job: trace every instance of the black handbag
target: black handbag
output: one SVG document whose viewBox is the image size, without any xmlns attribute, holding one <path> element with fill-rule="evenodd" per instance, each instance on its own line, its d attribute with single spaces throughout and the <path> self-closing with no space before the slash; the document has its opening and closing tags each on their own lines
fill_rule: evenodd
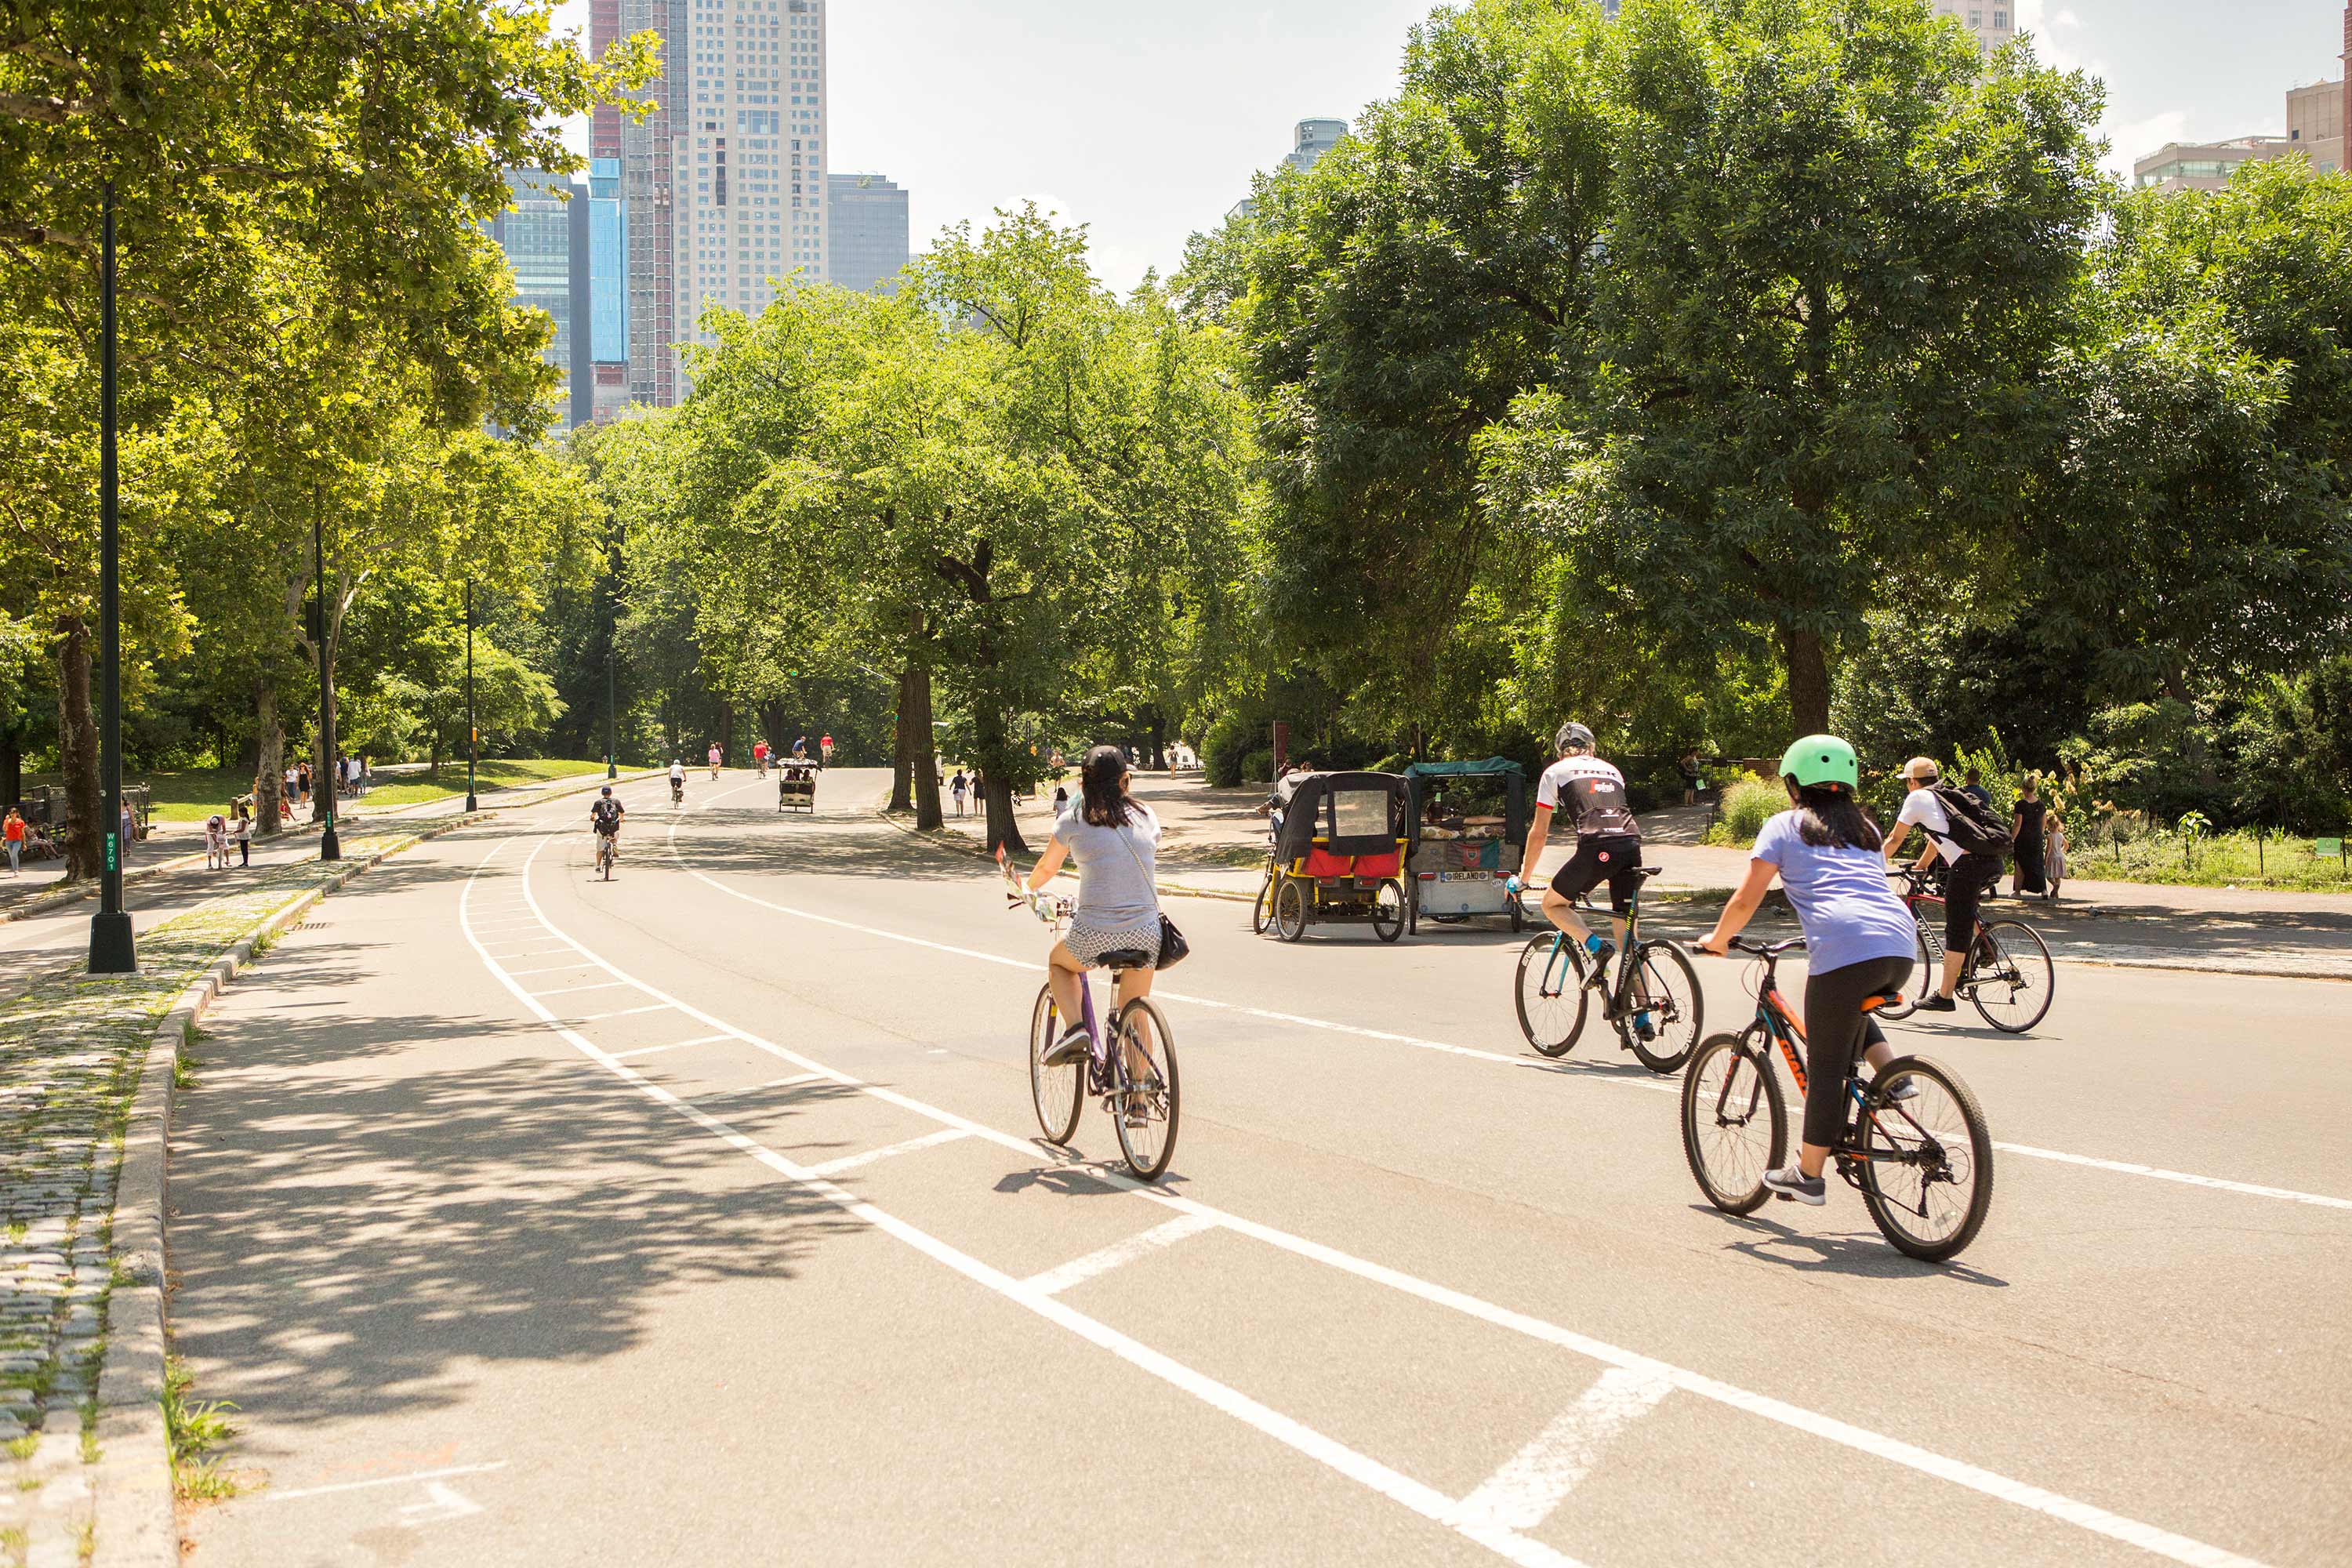
<svg viewBox="0 0 2352 1568">
<path fill-rule="evenodd" d="M 1174 966 L 1189 955 L 1191 950 L 1189 942 L 1174 921 L 1163 912 L 1160 917 L 1160 941 L 1155 969 L 1163 972 Z"/>
</svg>

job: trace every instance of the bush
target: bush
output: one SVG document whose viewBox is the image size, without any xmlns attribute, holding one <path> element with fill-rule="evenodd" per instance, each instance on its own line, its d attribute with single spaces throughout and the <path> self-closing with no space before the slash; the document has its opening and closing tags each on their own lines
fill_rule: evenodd
<svg viewBox="0 0 2352 1568">
<path fill-rule="evenodd" d="M 1719 817 L 1707 834 L 1709 842 L 1742 846 L 1751 845 L 1766 821 L 1789 806 L 1786 790 L 1779 782 L 1747 773 L 1729 783 L 1723 789 Z"/>
<path fill-rule="evenodd" d="M 1207 784 L 1213 787 L 1236 787 L 1242 784 L 1248 742 L 1255 727 L 1238 710 L 1228 710 L 1209 726 L 1198 747 Z"/>
<path fill-rule="evenodd" d="M 1237 784 L 1245 782 L 1271 782 L 1273 773 L 1273 752 L 1269 746 L 1251 752 L 1241 759 L 1238 775 L 1234 781 Z"/>
</svg>

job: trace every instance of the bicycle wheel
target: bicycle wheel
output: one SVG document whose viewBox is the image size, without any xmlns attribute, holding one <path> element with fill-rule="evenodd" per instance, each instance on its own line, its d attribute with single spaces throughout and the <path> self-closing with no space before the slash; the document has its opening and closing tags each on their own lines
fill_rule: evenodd
<svg viewBox="0 0 2352 1568">
<path fill-rule="evenodd" d="M 1306 888 L 1299 879 L 1286 876 L 1281 879 L 1275 896 L 1274 922 L 1277 936 L 1284 942 L 1296 942 L 1303 937 L 1307 925 L 1307 906 Z"/>
<path fill-rule="evenodd" d="M 1180 1117 L 1180 1088 L 1176 1054 L 1165 1016 L 1146 998 L 1136 997 L 1120 1009 L 1112 1035 L 1111 1057 L 1117 1090 L 1111 1109 L 1118 1142 L 1129 1170 L 1140 1180 L 1154 1181 L 1167 1169 L 1176 1142 Z"/>
<path fill-rule="evenodd" d="M 1400 880 L 1391 879 L 1381 881 L 1373 894 L 1371 921 L 1376 936 L 1383 942 L 1394 942 L 1403 935 L 1406 916 L 1404 889 Z"/>
<path fill-rule="evenodd" d="M 1588 1003 L 1581 949 L 1554 931 L 1536 935 L 1524 945 L 1518 961 L 1515 989 L 1515 1004 L 1523 1034 L 1531 1047 L 1547 1057 L 1562 1057 L 1572 1047 L 1584 1022 Z"/>
<path fill-rule="evenodd" d="M 1041 1059 L 1065 1028 L 1048 986 L 1042 989 L 1034 1006 L 1028 1053 L 1034 1107 L 1047 1142 L 1066 1146 L 1073 1134 L 1082 1108 L 1086 1076 L 1086 1061 L 1082 1060 L 1060 1066 L 1048 1066 Z"/>
<path fill-rule="evenodd" d="M 1685 1076 L 1682 1097 L 1681 1131 L 1689 1166 L 1704 1194 L 1715 1207 L 1734 1215 L 1750 1214 L 1770 1195 L 1762 1180 L 1763 1172 L 1784 1163 L 1787 1142 L 1787 1110 L 1782 1090 L 1770 1064 L 1763 1027 L 1755 1024 L 1742 1037 L 1718 1033 L 1696 1049 Z"/>
<path fill-rule="evenodd" d="M 1269 868 L 1265 875 L 1253 904 L 1251 924 L 1254 934 L 1262 934 L 1272 919 L 1276 887 L 1276 873 Z"/>
<path fill-rule="evenodd" d="M 1969 983 L 1970 1000 L 1989 1025 L 2004 1033 L 2021 1034 L 2032 1028 L 2046 1015 L 2054 994 L 2054 967 L 2044 941 L 2033 928 L 2021 921 L 2002 921 L 1987 923 L 1979 931 Z"/>
<path fill-rule="evenodd" d="M 1669 1076 L 1682 1068 L 1699 1038 L 1703 1017 L 1703 995 L 1695 966 L 1678 944 L 1668 940 L 1642 942 L 1637 950 L 1627 1015 L 1620 1023 L 1621 1031 L 1636 1058 L 1654 1072 Z M 1640 1027 L 1644 1014 L 1654 1035 L 1644 1040 Z"/>
<path fill-rule="evenodd" d="M 1935 966 L 1929 957 L 1925 931 L 1917 931 L 1915 936 L 1912 973 L 1903 984 L 1901 1001 L 1880 1007 L 1876 1015 L 1882 1021 L 1897 1021 L 1910 1016 L 1916 1009 L 1919 1001 L 1927 991 L 1935 988 L 1938 977 Z"/>
<path fill-rule="evenodd" d="M 1907 1256 L 1932 1263 L 1954 1257 L 1974 1239 L 1989 1213 L 1993 1181 L 1991 1140 L 1984 1117 L 1971 1091 L 1956 1076 L 1929 1058 L 1905 1056 L 1886 1065 L 1873 1082 L 1888 1087 L 1908 1079 L 1920 1091 L 1911 1099 L 1887 1103 L 1874 1092 L 1872 1108 L 1863 1113 L 1861 1184 L 1864 1200 L 1875 1224 L 1892 1246 Z"/>
</svg>

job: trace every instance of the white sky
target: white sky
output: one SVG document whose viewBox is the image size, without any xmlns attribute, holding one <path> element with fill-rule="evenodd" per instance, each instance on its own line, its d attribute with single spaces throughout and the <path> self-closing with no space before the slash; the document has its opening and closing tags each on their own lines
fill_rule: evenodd
<svg viewBox="0 0 2352 1568">
<path fill-rule="evenodd" d="M 1113 287 L 1129 288 L 1150 266 L 1172 272 L 1191 232 L 1212 226 L 1245 193 L 1251 171 L 1274 166 L 1291 145 L 1293 121 L 1316 115 L 1351 118 L 1367 103 L 1394 93 L 1408 27 L 1431 9 L 1424 0 L 831 0 L 829 58 L 835 171 L 883 173 L 908 189 L 915 248 L 942 226 L 1034 195 L 1090 228 L 1097 270 Z M 2021 18 L 2053 63 L 2091 69 L 2107 81 L 2110 164 L 2118 171 L 2166 142 L 2283 131 L 2287 88 L 2340 75 L 2342 6 L 2328 0 L 2016 0 Z M 586 0 L 562 0 L 557 26 L 586 34 Z M 585 124 L 572 127 L 574 143 L 585 150 Z"/>
</svg>

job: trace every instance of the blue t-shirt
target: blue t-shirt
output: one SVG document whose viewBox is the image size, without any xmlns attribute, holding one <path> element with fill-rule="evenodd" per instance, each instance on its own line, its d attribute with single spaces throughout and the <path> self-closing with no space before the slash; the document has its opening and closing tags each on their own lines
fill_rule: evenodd
<svg viewBox="0 0 2352 1568">
<path fill-rule="evenodd" d="M 1790 809 L 1770 818 L 1757 837 L 1752 857 L 1777 867 L 1808 942 L 1807 958 L 1810 973 L 1822 973 L 1877 958 L 1908 959 L 1915 955 L 1917 931 L 1908 909 L 1889 886 L 1882 854 L 1863 848 L 1806 845 L 1800 835 L 1801 812 Z"/>
</svg>

